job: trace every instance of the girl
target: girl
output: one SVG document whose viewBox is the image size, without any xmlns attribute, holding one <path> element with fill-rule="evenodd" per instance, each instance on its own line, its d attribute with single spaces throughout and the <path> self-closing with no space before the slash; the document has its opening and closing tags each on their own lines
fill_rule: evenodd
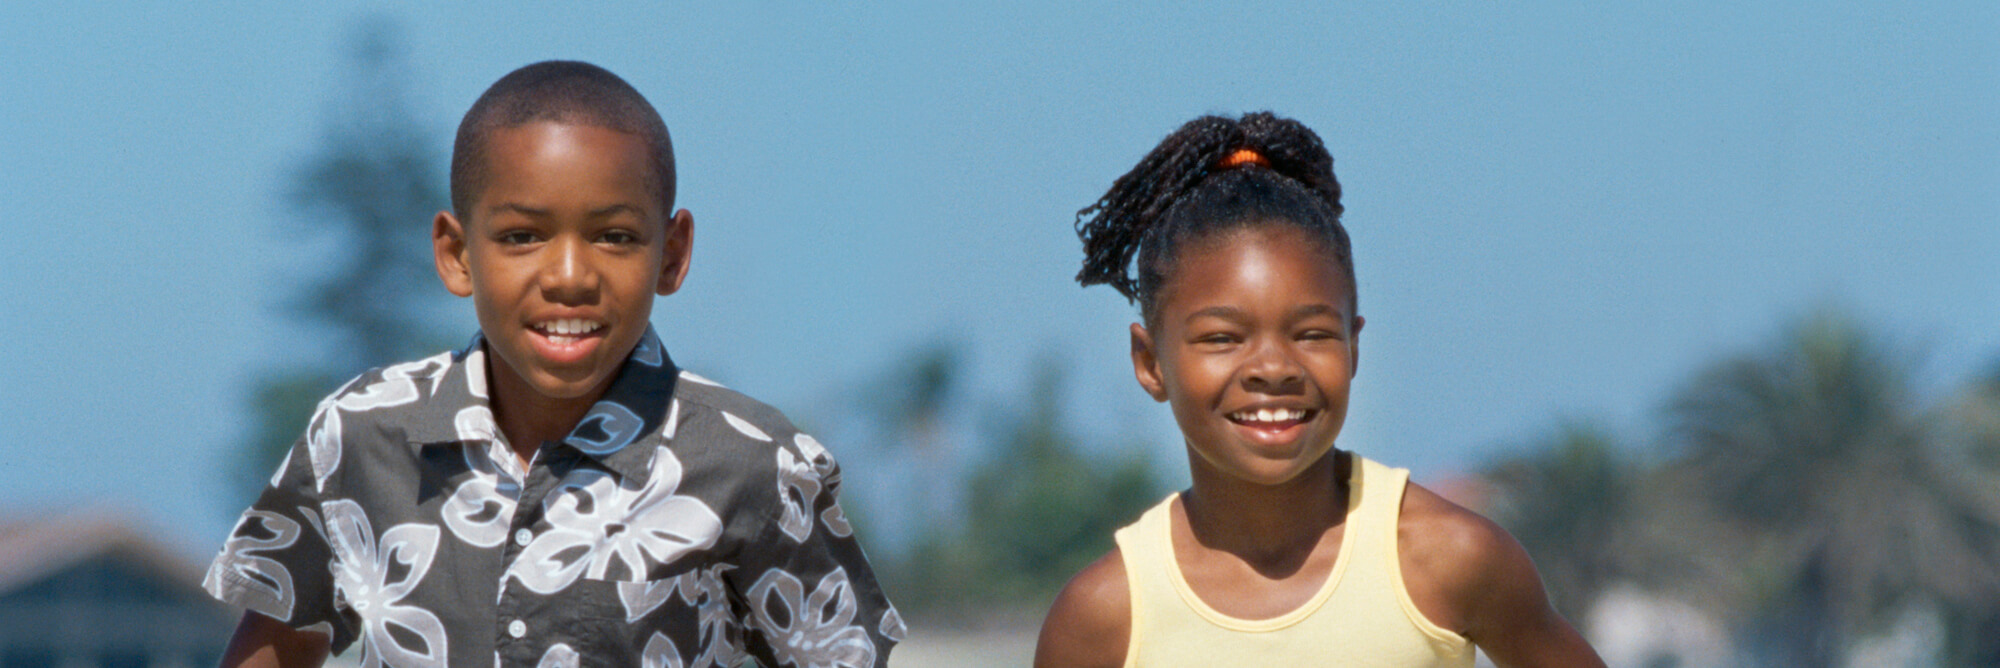
<svg viewBox="0 0 2000 668">
<path fill-rule="evenodd" d="M 1538 575 L 1523 549 L 1499 526 L 1407 480 L 1407 474 L 1334 447 L 1344 419 L 1364 320 L 1357 313 L 1353 262 L 1330 156 L 1315 133 L 1296 121 L 1255 112 L 1239 119 L 1205 116 L 1180 127 L 1077 218 L 1087 257 L 1078 282 L 1110 285 L 1139 305 L 1143 323 L 1131 325 L 1131 355 L 1137 381 L 1153 399 L 1169 404 L 1186 443 L 1192 483 L 1116 534 L 1117 547 L 1073 578 L 1055 602 L 1040 633 L 1037 666 L 1471 666 L 1475 643 L 1501 666 L 1602 666 L 1594 651 L 1548 603 Z"/>
</svg>

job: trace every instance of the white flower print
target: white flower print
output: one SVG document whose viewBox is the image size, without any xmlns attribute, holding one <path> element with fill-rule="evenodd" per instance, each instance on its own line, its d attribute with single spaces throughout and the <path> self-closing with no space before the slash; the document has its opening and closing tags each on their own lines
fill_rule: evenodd
<svg viewBox="0 0 2000 668">
<path fill-rule="evenodd" d="M 660 633 L 653 632 L 642 652 L 642 668 L 683 668 L 683 663 L 678 650 L 671 639 Z"/>
<path fill-rule="evenodd" d="M 821 478 L 825 490 L 830 494 L 840 486 L 840 472 L 830 452 L 812 436 L 803 433 L 795 434 L 794 442 L 800 449 L 801 453 L 811 462 Z M 839 503 L 833 503 L 822 513 L 821 518 L 833 535 L 844 538 L 852 536 L 852 529 Z"/>
<path fill-rule="evenodd" d="M 754 440 L 762 442 L 769 442 L 773 440 L 768 434 L 746 420 L 727 411 L 719 411 L 727 424 L 739 432 Z"/>
<path fill-rule="evenodd" d="M 838 567 L 822 579 L 810 595 L 806 594 L 802 582 L 789 572 L 775 568 L 766 572 L 748 592 L 748 599 L 755 614 L 753 621 L 771 644 L 775 658 L 782 664 L 790 664 L 804 668 L 852 668 L 873 666 L 876 649 L 866 630 L 852 623 L 859 607 L 845 570 Z"/>
<path fill-rule="evenodd" d="M 778 527 L 794 541 L 802 543 L 810 536 L 813 525 L 811 512 L 820 491 L 821 483 L 817 473 L 808 462 L 800 461 L 787 449 L 777 448 L 776 455 L 778 494 L 783 508 Z"/>
<path fill-rule="evenodd" d="M 467 443 L 462 446 L 462 452 L 470 473 L 439 509 L 444 525 L 460 540 L 477 547 L 490 548 L 504 543 L 516 508 L 516 499 L 502 492 L 502 486 L 512 482 L 511 489 L 519 489 L 518 481 L 510 480 L 499 468 L 484 443 Z M 465 435 L 466 413 L 477 411 L 490 415 L 485 406 L 472 406 L 460 412 L 461 438 Z"/>
<path fill-rule="evenodd" d="M 290 572 L 280 561 L 250 553 L 287 548 L 294 544 L 302 533 L 302 527 L 296 522 L 279 514 L 252 509 L 246 512 L 223 547 L 223 556 L 214 562 L 204 578 L 203 588 L 215 596 L 238 603 L 275 619 L 288 620 L 292 615 L 296 594 Z M 253 522 L 269 537 L 259 537 L 246 531 Z M 236 596 L 225 596 L 225 590 L 236 590 Z"/>
<path fill-rule="evenodd" d="M 663 439 L 669 440 L 673 439 L 678 427 L 680 408 L 680 401 L 676 399 L 670 401 L 668 414 L 661 430 L 661 435 Z"/>
<path fill-rule="evenodd" d="M 900 642 L 904 640 L 907 634 L 907 627 L 897 611 L 892 607 L 883 613 L 878 629 L 884 637 L 894 642 Z"/>
<path fill-rule="evenodd" d="M 694 577 L 695 573 L 691 572 L 671 579 L 641 581 L 637 582 L 618 582 L 616 588 L 621 603 L 625 610 L 627 623 L 633 623 L 655 610 L 672 597 L 676 590 L 683 586 L 683 582 Z"/>
<path fill-rule="evenodd" d="M 694 383 L 716 387 L 724 387 L 719 383 L 686 370 L 682 370 L 679 374 L 680 378 Z"/>
<path fill-rule="evenodd" d="M 607 400 L 595 403 L 590 410 L 579 422 L 572 434 L 585 430 L 587 426 L 600 430 L 606 435 L 601 439 L 590 439 L 574 435 L 567 437 L 565 442 L 588 454 L 601 456 L 622 449 L 640 437 L 645 422 L 629 408 L 619 403 Z"/>
<path fill-rule="evenodd" d="M 633 581 L 644 580 L 652 565 L 671 563 L 687 553 L 713 546 L 722 533 L 721 518 L 703 502 L 693 497 L 677 494 L 683 470 L 678 458 L 664 446 L 656 449 L 649 479 L 616 481 L 610 473 L 584 468 L 570 473 L 544 500 L 544 515 L 551 528 L 536 536 L 511 565 L 508 574 L 536 593 L 547 594 L 563 589 L 580 576 L 606 580 L 614 563 L 624 567 L 618 580 Z"/>
<path fill-rule="evenodd" d="M 324 493 L 327 480 L 339 466 L 342 450 L 342 435 L 341 420 L 334 398 L 330 396 L 320 402 L 308 425 L 305 440 L 314 477 L 316 491 Z"/>
<path fill-rule="evenodd" d="M 380 379 L 358 390 L 348 391 L 355 385 L 352 381 L 319 403 L 308 426 L 306 439 L 315 477 L 316 490 L 324 493 L 326 482 L 338 468 L 342 452 L 342 426 L 341 411 L 358 412 L 410 403 L 419 397 L 415 379 L 432 377 L 450 366 L 450 353 L 444 353 L 429 358 L 395 365 L 385 368 Z"/>
<path fill-rule="evenodd" d="M 635 347 L 630 357 L 634 361 L 650 367 L 659 367 L 664 361 L 664 349 L 659 339 L 649 326 L 648 330 Z"/>
<path fill-rule="evenodd" d="M 399 364 L 384 368 L 380 379 L 357 392 L 337 394 L 339 408 L 352 412 L 358 412 L 410 403 L 420 397 L 415 380 L 432 378 L 451 366 L 451 353 L 441 353 L 428 358 Z"/>
<path fill-rule="evenodd" d="M 558 643 L 548 648 L 537 664 L 537 668 L 578 668 L 580 661 L 580 655 L 575 649 L 564 643 Z"/>
<path fill-rule="evenodd" d="M 696 606 L 699 623 L 699 631 L 703 637 L 703 653 L 696 658 L 694 668 L 730 668 L 740 665 L 748 655 L 742 643 L 739 621 L 732 610 L 723 575 L 736 567 L 728 564 L 719 564 L 681 577 L 679 591 L 682 601 Z"/>
<path fill-rule="evenodd" d="M 731 608 L 722 574 L 734 569 L 734 565 L 718 564 L 709 568 L 688 571 L 674 578 L 644 582 L 618 582 L 617 591 L 626 612 L 626 623 L 634 623 L 677 596 L 681 602 L 696 609 L 702 654 L 695 659 L 692 668 L 735 668 L 748 656 L 742 644 L 738 622 Z M 678 666 L 679 657 L 676 651 L 672 659 Z M 647 652 L 653 652 L 653 643 L 649 642 Z"/>
<path fill-rule="evenodd" d="M 337 592 L 362 620 L 361 639 L 363 643 L 362 667 L 373 668 L 386 665 L 399 667 L 447 665 L 446 633 L 439 619 L 429 611 L 401 603 L 426 575 L 435 555 L 440 531 L 436 526 L 411 523 L 398 525 L 385 531 L 378 542 L 363 508 L 352 500 L 342 499 L 324 503 L 325 521 L 334 556 L 334 578 Z M 411 639 L 421 643 L 421 648 L 404 644 Z M 402 576 L 391 582 L 390 578 L 396 572 Z"/>
<path fill-rule="evenodd" d="M 483 400 L 488 398 L 484 347 L 474 346 L 462 362 L 466 368 L 467 390 L 472 397 Z"/>
<path fill-rule="evenodd" d="M 279 466 L 271 478 L 269 484 L 270 487 L 278 487 L 283 479 L 289 468 L 289 464 L 293 455 L 289 452 L 280 461 Z"/>
</svg>

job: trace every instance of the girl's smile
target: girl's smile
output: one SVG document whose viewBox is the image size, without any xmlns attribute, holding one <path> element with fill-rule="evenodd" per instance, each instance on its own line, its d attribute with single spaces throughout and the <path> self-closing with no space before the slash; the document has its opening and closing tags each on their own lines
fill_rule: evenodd
<svg viewBox="0 0 2000 668">
<path fill-rule="evenodd" d="M 1133 325 L 1135 375 L 1151 396 L 1171 405 L 1197 466 L 1242 481 L 1268 485 L 1287 482 L 1329 453 L 1344 421 L 1362 319 L 1352 315 L 1351 289 L 1343 271 L 1317 239 L 1286 224 L 1261 224 L 1185 246 L 1160 294 L 1154 331 Z"/>
</svg>

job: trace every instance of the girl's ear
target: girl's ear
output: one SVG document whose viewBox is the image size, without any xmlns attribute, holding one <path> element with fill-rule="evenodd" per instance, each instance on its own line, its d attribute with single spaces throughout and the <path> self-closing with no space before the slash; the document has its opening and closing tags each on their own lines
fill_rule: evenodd
<svg viewBox="0 0 2000 668">
<path fill-rule="evenodd" d="M 1157 352 L 1150 334 L 1140 323 L 1133 323 L 1130 327 L 1132 360 L 1137 381 L 1148 394 L 1158 402 L 1163 402 L 1168 399 L 1165 389 L 1165 384 L 1159 366 Z"/>
<path fill-rule="evenodd" d="M 463 224 L 448 211 L 440 211 L 434 219 L 433 230 L 434 259 L 437 272 L 448 291 L 459 297 L 469 297 L 473 289 L 467 257 L 467 247 Z"/>
<path fill-rule="evenodd" d="M 1350 356 L 1350 378 L 1358 373 L 1359 359 L 1359 339 L 1366 319 L 1359 315 L 1355 315 L 1349 336 Z"/>
</svg>

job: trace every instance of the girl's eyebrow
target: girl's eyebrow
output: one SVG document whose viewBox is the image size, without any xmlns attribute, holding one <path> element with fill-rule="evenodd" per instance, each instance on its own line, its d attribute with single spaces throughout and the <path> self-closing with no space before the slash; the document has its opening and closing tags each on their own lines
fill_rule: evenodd
<svg viewBox="0 0 2000 668">
<path fill-rule="evenodd" d="M 1342 310 L 1330 304 L 1324 303 L 1316 303 L 1297 307 L 1287 314 L 1287 321 L 1295 321 L 1318 315 L 1324 315 L 1340 318 L 1344 317 Z M 1212 317 L 1229 320 L 1244 320 L 1248 317 L 1244 310 L 1238 307 L 1227 305 L 1218 305 L 1197 310 L 1186 316 L 1189 321 L 1202 317 Z"/>
</svg>

